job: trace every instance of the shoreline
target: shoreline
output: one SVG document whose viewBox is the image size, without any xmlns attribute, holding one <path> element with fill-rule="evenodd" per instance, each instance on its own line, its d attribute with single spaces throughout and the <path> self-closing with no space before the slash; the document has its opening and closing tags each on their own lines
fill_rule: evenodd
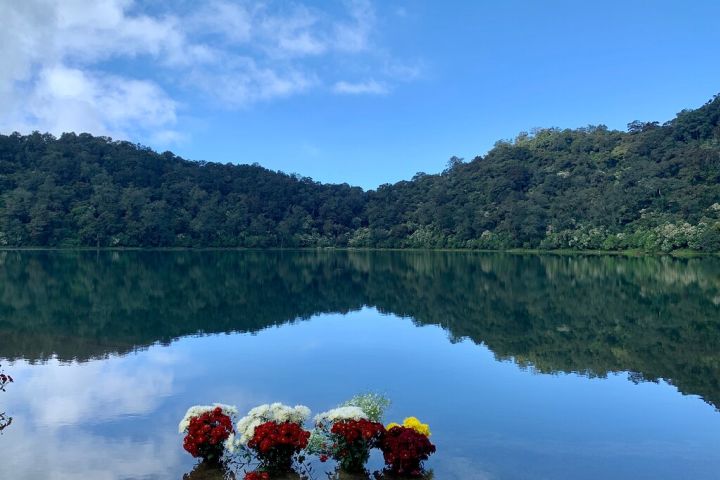
<svg viewBox="0 0 720 480">
<path fill-rule="evenodd" d="M 701 257 L 720 257 L 720 252 L 705 252 L 690 250 L 679 250 L 668 252 L 656 252 L 633 249 L 625 250 L 584 250 L 562 249 L 527 249 L 521 248 L 494 250 L 480 249 L 462 249 L 444 248 L 432 249 L 410 248 L 364 248 L 342 247 L 296 247 L 290 248 L 270 247 L 266 248 L 246 247 L 86 247 L 43 247 L 27 246 L 25 247 L 0 247 L 0 252 L 18 251 L 35 252 L 51 251 L 62 252 L 181 252 L 189 251 L 204 252 L 216 251 L 289 252 L 328 252 L 332 251 L 345 252 L 387 252 L 440 253 L 465 253 L 529 255 L 586 256 L 658 257 L 690 258 Z"/>
</svg>

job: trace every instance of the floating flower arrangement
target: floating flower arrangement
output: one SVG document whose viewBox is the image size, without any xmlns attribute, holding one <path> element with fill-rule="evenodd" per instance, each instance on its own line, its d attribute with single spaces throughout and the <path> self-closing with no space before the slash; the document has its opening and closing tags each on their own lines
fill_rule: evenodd
<svg viewBox="0 0 720 480">
<path fill-rule="evenodd" d="M 394 475 L 416 477 L 421 476 L 423 462 L 436 451 L 436 447 L 429 441 L 430 431 L 428 425 L 421 423 L 416 417 L 407 417 L 402 424 L 392 423 L 388 425 L 380 445 L 388 472 Z"/>
<path fill-rule="evenodd" d="M 236 423 L 237 409 L 227 405 L 197 406 L 189 408 L 179 425 L 179 432 L 186 434 L 182 445 L 193 457 L 200 458 L 205 462 L 237 467 L 245 471 L 243 480 L 267 480 L 299 471 L 305 472 L 300 478 L 312 478 L 308 455 L 316 456 L 323 463 L 332 459 L 338 466 L 338 472 L 367 473 L 366 465 L 374 449 L 381 451 L 385 464 L 384 472 L 375 472 L 375 478 L 387 477 L 414 478 L 425 476 L 424 463 L 437 449 L 429 440 L 431 434 L 429 426 L 414 417 L 407 417 L 402 424 L 392 423 L 385 426 L 381 422 L 389 401 L 380 394 L 358 395 L 340 406 L 314 416 L 314 429 L 306 430 L 303 426 L 310 416 L 310 409 L 304 405 L 289 406 L 279 403 L 261 405 L 252 409 Z"/>
<path fill-rule="evenodd" d="M 236 408 L 225 405 L 217 404 L 213 406 L 196 406 L 189 408 L 179 425 L 179 432 L 186 434 L 183 443 L 184 449 L 194 457 L 203 459 L 208 462 L 219 462 L 226 451 L 232 451 L 234 447 L 233 443 L 234 435 L 233 419 L 237 412 Z"/>
</svg>

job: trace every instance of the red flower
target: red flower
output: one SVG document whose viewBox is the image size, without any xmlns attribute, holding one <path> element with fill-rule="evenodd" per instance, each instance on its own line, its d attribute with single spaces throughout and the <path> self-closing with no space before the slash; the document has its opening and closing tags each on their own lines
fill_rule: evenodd
<svg viewBox="0 0 720 480">
<path fill-rule="evenodd" d="M 360 420 L 346 420 L 335 422 L 332 426 L 330 431 L 333 441 L 333 446 L 332 450 L 333 456 L 340 464 L 343 469 L 350 471 L 362 471 L 369 457 L 369 453 L 370 449 L 378 447 L 381 440 L 384 434 L 385 430 L 382 424 L 362 419 Z"/>
<path fill-rule="evenodd" d="M 292 463 L 292 456 L 307 447 L 310 432 L 303 429 L 300 425 L 290 422 L 279 423 L 270 421 L 262 424 L 255 428 L 253 436 L 248 443 L 248 447 L 256 451 L 258 458 L 265 467 L 271 470 L 289 470 Z"/>
<path fill-rule="evenodd" d="M 330 458 L 327 455 L 323 454 L 321 454 L 319 458 L 321 462 L 325 463 Z"/>
<path fill-rule="evenodd" d="M 347 443 L 350 444 L 360 441 L 364 443 L 373 444 L 380 438 L 385 430 L 382 424 L 363 419 L 359 420 L 347 420 L 334 423 L 331 429 L 331 433 L 340 437 Z"/>
<path fill-rule="evenodd" d="M 223 413 L 221 407 L 217 407 L 211 411 L 205 412 L 191 419 L 188 428 L 183 444 L 184 449 L 190 453 L 193 457 L 201 457 L 204 459 L 217 459 L 222 455 L 224 447 L 223 443 L 234 430 L 230 417 Z"/>
<path fill-rule="evenodd" d="M 422 475 L 422 462 L 428 459 L 430 455 L 436 451 L 436 447 L 429 441 L 428 437 L 417 432 L 414 429 L 400 426 L 395 426 L 387 431 L 380 445 L 388 470 L 393 474 L 397 475 L 418 476 Z"/>
</svg>

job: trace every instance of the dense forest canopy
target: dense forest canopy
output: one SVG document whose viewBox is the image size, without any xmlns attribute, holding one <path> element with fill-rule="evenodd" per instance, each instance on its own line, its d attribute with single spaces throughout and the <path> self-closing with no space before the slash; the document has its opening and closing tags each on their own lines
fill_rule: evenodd
<svg viewBox="0 0 720 480">
<path fill-rule="evenodd" d="M 720 251 L 720 95 L 698 109 L 684 111 L 667 123 L 633 121 L 623 133 L 601 125 L 575 129 L 537 129 L 519 134 L 513 141 L 499 141 L 490 152 L 469 162 L 453 157 L 440 175 L 417 174 L 413 179 L 367 191 L 346 184 L 331 185 L 254 166 L 187 161 L 169 152 L 158 153 L 137 144 L 84 134 L 67 133 L 57 138 L 45 133 L 0 135 L 0 246 L 201 247 L 304 247 L 335 246 L 397 248 L 539 248 L 676 250 Z"/>
</svg>

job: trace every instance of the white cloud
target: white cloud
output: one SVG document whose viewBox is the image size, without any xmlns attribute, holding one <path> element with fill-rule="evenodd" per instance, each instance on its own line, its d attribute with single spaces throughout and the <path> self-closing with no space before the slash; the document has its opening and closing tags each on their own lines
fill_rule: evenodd
<svg viewBox="0 0 720 480">
<path fill-rule="evenodd" d="M 270 8 L 271 4 L 259 3 L 260 4 L 236 3 L 226 0 L 214 0 L 190 15 L 189 20 L 194 30 L 222 37 L 227 42 L 254 47 L 272 57 L 286 58 L 315 56 L 336 52 L 363 52 L 369 49 L 371 35 L 376 23 L 375 14 L 372 4 L 366 0 L 346 1 L 347 18 L 335 18 L 317 9 L 300 4 L 286 3 L 279 2 L 283 8 L 277 11 Z"/>
<path fill-rule="evenodd" d="M 38 74 L 32 90 L 23 103 L 25 114 L 24 122 L 30 127 L 57 133 L 65 131 L 88 132 L 105 135 L 123 135 L 139 127 L 145 130 L 153 130 L 174 124 L 176 120 L 176 103 L 158 86 L 151 81 L 137 80 L 80 70 L 59 65 L 42 69 Z"/>
<path fill-rule="evenodd" d="M 58 134 L 65 131 L 90 132 L 101 135 L 127 136 L 158 130 L 170 131 L 175 123 L 177 103 L 155 82 L 149 79 L 136 79 L 93 68 L 97 62 L 119 56 L 162 55 L 166 62 L 176 62 L 178 58 L 187 58 L 187 52 L 199 56 L 198 50 L 186 49 L 181 35 L 175 30 L 175 20 L 158 20 L 143 16 L 130 16 L 125 12 L 133 3 L 127 0 L 104 0 L 95 2 L 35 0 L 24 2 L 0 0 L 0 9 L 3 15 L 3 27 L 0 31 L 0 42 L 4 47 L 0 53 L 0 127 L 4 131 L 21 131 L 40 130 Z"/>
<path fill-rule="evenodd" d="M 230 107 L 242 107 L 256 102 L 285 97 L 303 92 L 315 86 L 319 81 L 313 74 L 290 68 L 283 69 L 264 67 L 257 64 L 252 58 L 247 57 L 229 58 L 222 69 L 214 68 L 198 69 L 190 73 L 186 80 L 187 86 L 203 91 L 212 96 L 224 105 Z"/>
<path fill-rule="evenodd" d="M 387 55 L 374 48 L 372 40 L 377 21 L 373 5 L 367 0 L 351 0 L 344 3 L 344 11 L 332 13 L 298 3 L 215 0 L 208 3 L 183 2 L 164 12 L 161 4 L 129 0 L 0 0 L 1 24 L 0 39 L 0 132 L 39 130 L 59 134 L 65 131 L 81 131 L 131 139 L 144 138 L 168 144 L 184 136 L 178 131 L 178 110 L 191 110 L 192 104 L 212 96 L 224 107 L 235 108 L 303 93 L 322 84 L 331 84 L 335 93 L 380 94 L 390 90 L 386 82 L 396 79 L 392 73 L 383 73 L 386 81 L 335 81 L 327 77 L 351 64 L 344 58 L 351 54 L 356 62 L 386 63 Z M 317 59 L 338 67 L 318 69 Z"/>
<path fill-rule="evenodd" d="M 366 94 L 374 94 L 378 95 L 387 94 L 389 91 L 388 87 L 383 83 L 378 82 L 374 80 L 370 80 L 362 82 L 354 82 L 340 81 L 334 84 L 333 89 L 334 92 L 340 94 L 349 94 L 353 95 Z"/>
<path fill-rule="evenodd" d="M 296 56 L 319 55 L 325 53 L 331 46 L 330 39 L 325 38 L 320 18 L 306 7 L 298 6 L 290 14 L 281 16 L 267 16 L 259 20 L 259 35 L 265 39 L 266 50 L 270 55 L 291 57 Z"/>
<path fill-rule="evenodd" d="M 210 31 L 230 42 L 237 43 L 245 43 L 250 41 L 253 29 L 253 11 L 245 5 L 241 5 L 225 1 L 214 1 L 208 3 L 192 16 L 189 22 L 189 27 L 196 31 Z"/>
</svg>

